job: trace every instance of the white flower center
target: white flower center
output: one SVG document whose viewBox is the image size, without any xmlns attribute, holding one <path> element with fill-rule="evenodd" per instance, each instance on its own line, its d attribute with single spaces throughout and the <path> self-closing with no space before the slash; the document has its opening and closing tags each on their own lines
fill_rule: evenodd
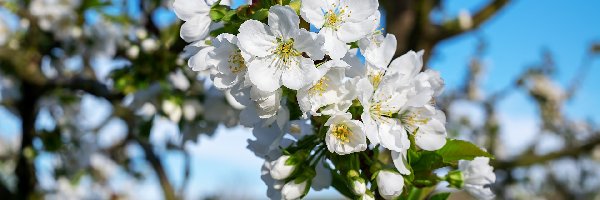
<svg viewBox="0 0 600 200">
<path fill-rule="evenodd" d="M 297 57 L 302 55 L 303 54 L 295 49 L 294 48 L 294 41 L 293 39 L 289 39 L 285 41 L 281 40 L 283 39 L 278 38 L 277 44 L 277 48 L 273 51 L 273 54 L 277 55 L 284 65 L 289 66 L 290 63 L 295 60 L 291 58 Z"/>
<path fill-rule="evenodd" d="M 395 117 L 396 112 L 393 111 L 398 109 L 385 105 L 382 104 L 382 102 L 374 102 L 370 107 L 369 112 L 372 118 L 376 121 L 382 123 L 390 123 L 392 122 L 394 117 Z"/>
<path fill-rule="evenodd" d="M 400 119 L 403 124 L 405 124 L 405 126 L 411 130 L 415 130 L 419 125 L 424 125 L 428 123 L 430 119 L 422 117 L 421 113 L 420 111 L 412 112 L 408 111 L 400 116 Z"/>
<path fill-rule="evenodd" d="M 323 77 L 313 86 L 309 89 L 309 94 L 312 95 L 318 95 L 322 96 L 325 91 L 327 90 L 328 86 L 328 85 L 327 81 L 330 80 L 326 77 Z"/>
<path fill-rule="evenodd" d="M 352 134 L 351 130 L 350 129 L 347 125 L 343 124 L 336 124 L 331 127 L 331 130 L 332 128 L 331 134 L 335 137 L 342 143 L 346 143 L 350 142 L 350 138 Z"/>
<path fill-rule="evenodd" d="M 241 52 L 240 50 L 236 50 L 238 51 L 234 53 L 229 56 L 229 61 L 228 59 L 230 69 L 232 73 L 238 73 L 246 69 L 246 65 L 244 59 L 241 54 Z"/>
<path fill-rule="evenodd" d="M 378 87 L 382 80 L 384 73 L 383 71 L 375 70 L 369 70 L 368 77 L 370 81 L 374 88 L 378 88 Z"/>
<path fill-rule="evenodd" d="M 324 16 L 325 16 L 325 20 L 324 27 L 331 28 L 335 30 L 337 30 L 338 27 L 339 29 L 340 24 L 343 23 L 345 18 L 350 16 L 351 11 L 346 12 L 347 7 L 349 6 L 339 7 L 335 5 L 337 4 L 332 4 L 332 7 L 336 8 L 335 9 L 331 9 L 326 12 Z"/>
<path fill-rule="evenodd" d="M 291 124 L 290 127 L 290 133 L 295 134 L 300 134 L 302 131 L 301 127 L 299 126 L 301 125 L 295 124 Z"/>
</svg>

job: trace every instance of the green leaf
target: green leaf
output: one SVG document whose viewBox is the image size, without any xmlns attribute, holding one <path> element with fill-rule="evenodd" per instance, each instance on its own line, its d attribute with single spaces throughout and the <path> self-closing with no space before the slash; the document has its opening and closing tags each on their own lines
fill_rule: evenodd
<svg viewBox="0 0 600 200">
<path fill-rule="evenodd" d="M 409 193 L 408 192 L 408 197 L 405 199 L 410 200 L 420 200 L 420 195 L 421 197 L 422 190 L 416 187 L 411 187 L 411 189 Z"/>
<path fill-rule="evenodd" d="M 456 140 L 448 139 L 444 147 L 443 147 L 435 152 L 442 157 L 444 163 L 453 164 L 457 164 L 459 160 L 472 160 L 476 157 L 488 157 L 493 158 L 493 156 L 487 152 L 483 150 L 477 146 L 469 142 L 461 140 Z"/>
<path fill-rule="evenodd" d="M 226 12 L 224 16 L 223 16 L 221 20 L 226 22 L 230 22 L 232 19 L 233 18 L 235 17 L 237 13 L 236 14 L 236 10 L 230 10 Z"/>
<path fill-rule="evenodd" d="M 429 200 L 445 200 L 449 198 L 447 197 L 449 197 L 451 193 L 445 192 L 443 193 L 439 193 L 434 195 L 429 198 Z"/>
<path fill-rule="evenodd" d="M 227 14 L 228 10 L 229 10 L 227 6 L 219 5 L 212 7 L 209 13 L 211 20 L 215 21 L 219 21 Z"/>
<path fill-rule="evenodd" d="M 343 195 L 351 199 L 355 199 L 355 196 L 349 187 L 344 178 L 345 177 L 339 174 L 334 170 L 331 171 L 332 175 L 332 187 L 334 188 Z"/>
<path fill-rule="evenodd" d="M 419 160 L 411 160 L 411 167 L 412 167 L 414 171 L 425 171 L 437 169 L 446 166 L 442 162 L 443 157 L 437 154 L 438 153 L 425 151 L 420 153 L 419 157 L 417 159 Z"/>
<path fill-rule="evenodd" d="M 264 9 L 261 9 L 257 11 L 253 14 L 252 13 L 251 19 L 258 20 L 260 21 L 266 19 L 268 16 L 269 11 L 270 10 L 262 8 Z"/>
</svg>

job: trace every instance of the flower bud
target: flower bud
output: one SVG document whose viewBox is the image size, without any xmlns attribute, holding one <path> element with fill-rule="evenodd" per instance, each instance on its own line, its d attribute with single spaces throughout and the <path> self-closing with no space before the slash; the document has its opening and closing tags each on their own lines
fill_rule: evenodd
<svg viewBox="0 0 600 200">
<path fill-rule="evenodd" d="M 276 160 L 271 163 L 272 167 L 270 171 L 270 173 L 273 179 L 278 180 L 282 180 L 288 178 L 294 171 L 297 165 L 288 163 L 289 158 L 291 157 L 287 155 L 283 155 Z"/>
<path fill-rule="evenodd" d="M 379 190 L 380 195 L 385 199 L 394 199 L 401 195 L 403 190 L 404 182 L 403 176 L 398 173 L 384 170 L 380 170 L 378 174 L 376 179 Z"/>
<path fill-rule="evenodd" d="M 308 190 L 308 181 L 306 180 L 300 181 L 298 184 L 296 179 L 285 184 L 282 189 L 282 195 L 283 199 L 289 200 L 294 199 L 299 199 L 305 195 Z"/>
<path fill-rule="evenodd" d="M 366 190 L 366 185 L 364 179 L 360 178 L 357 178 L 359 179 L 354 180 L 352 184 L 352 189 L 355 195 L 361 195 L 365 194 Z"/>
<path fill-rule="evenodd" d="M 375 200 L 374 196 L 371 194 L 364 194 L 358 198 L 360 199 L 358 200 Z"/>
<path fill-rule="evenodd" d="M 489 165 L 489 158 L 485 157 L 476 157 L 471 161 L 463 160 L 459 161 L 459 165 L 461 185 L 465 190 L 477 199 L 494 199 L 495 195 L 494 194 L 489 186 L 495 182 L 496 177 L 493 171 L 493 167 Z M 450 172 L 446 179 L 450 180 L 455 179 Z"/>
</svg>

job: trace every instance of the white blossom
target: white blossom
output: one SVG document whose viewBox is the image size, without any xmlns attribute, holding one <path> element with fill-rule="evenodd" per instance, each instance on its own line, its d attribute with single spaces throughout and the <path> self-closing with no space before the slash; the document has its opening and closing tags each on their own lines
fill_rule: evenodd
<svg viewBox="0 0 600 200">
<path fill-rule="evenodd" d="M 345 62 L 332 60 L 325 63 L 318 67 L 319 73 L 316 80 L 310 84 L 298 90 L 297 97 L 300 108 L 303 112 L 313 115 L 321 115 L 316 111 L 320 108 L 327 105 L 335 104 L 341 101 L 344 96 L 349 92 L 344 85 L 344 81 L 345 75 L 344 68 L 349 67 Z"/>
<path fill-rule="evenodd" d="M 215 50 L 215 47 L 207 44 L 208 43 L 217 42 L 212 40 L 209 39 L 205 40 L 200 40 L 188 45 L 184 48 L 185 54 L 190 56 L 187 64 L 193 71 L 202 72 L 207 72 L 210 74 L 216 73 L 216 69 L 211 64 L 207 58 L 209 53 Z"/>
<path fill-rule="evenodd" d="M 180 35 L 181 38 L 188 42 L 193 42 L 205 39 L 209 34 L 212 21 L 209 15 L 210 9 L 213 3 L 216 3 L 212 1 L 207 2 L 206 0 L 175 0 L 173 4 L 173 8 L 177 17 L 186 22 L 181 26 Z"/>
<path fill-rule="evenodd" d="M 361 195 L 361 196 L 365 194 L 366 190 L 367 190 L 365 181 L 362 179 L 358 179 L 360 180 L 354 180 L 352 183 L 352 189 L 353 193 L 357 195 Z"/>
<path fill-rule="evenodd" d="M 276 180 L 283 180 L 287 178 L 293 173 L 296 168 L 296 165 L 291 164 L 287 164 L 288 161 L 291 157 L 287 155 L 283 155 L 276 159 L 277 160 L 271 162 L 272 167 L 270 171 L 271 176 Z"/>
<path fill-rule="evenodd" d="M 325 38 L 324 48 L 329 56 L 334 59 L 341 59 L 349 49 L 347 43 L 354 42 L 362 38 L 373 31 L 379 24 L 379 19 L 380 15 L 377 9 L 379 5 L 377 0 L 303 0 L 300 12 L 303 18 L 308 22 L 320 29 L 319 34 Z"/>
<path fill-rule="evenodd" d="M 190 83 L 186 76 L 185 75 L 182 70 L 179 69 L 174 72 L 169 74 L 168 77 L 169 80 L 174 88 L 184 91 L 185 91 L 190 88 Z"/>
<path fill-rule="evenodd" d="M 209 52 L 206 58 L 206 62 L 213 66 L 218 71 L 213 77 L 214 86 L 221 89 L 229 89 L 239 83 L 243 82 L 247 71 L 246 66 L 245 57 L 250 57 L 246 53 L 241 51 L 238 47 L 238 41 L 235 35 L 224 33 L 211 41 L 215 49 Z"/>
<path fill-rule="evenodd" d="M 380 195 L 385 199 L 394 199 L 400 196 L 402 193 L 404 185 L 404 178 L 399 173 L 383 170 L 379 171 L 376 180 L 379 192 Z"/>
<path fill-rule="evenodd" d="M 282 189 L 284 182 L 285 181 L 277 180 L 273 179 L 271 175 L 270 176 L 270 171 L 272 168 L 271 162 L 267 161 L 266 160 L 261 169 L 261 178 L 265 183 L 267 186 L 267 196 L 271 199 L 275 200 L 279 200 L 282 199 L 281 189 Z"/>
<path fill-rule="evenodd" d="M 318 72 L 312 59 L 303 57 L 302 54 L 305 53 L 313 59 L 322 59 L 324 55 L 321 49 L 323 40 L 315 34 L 302 29 L 298 29 L 299 23 L 299 18 L 291 8 L 282 6 L 274 6 L 270 8 L 268 18 L 268 26 L 256 20 L 248 20 L 242 24 L 239 30 L 238 38 L 240 42 L 240 48 L 250 54 L 254 57 L 248 64 L 249 77 L 252 83 L 258 87 L 258 89 L 270 92 L 277 90 L 282 85 L 291 89 L 297 90 L 312 82 L 317 76 Z"/>
<path fill-rule="evenodd" d="M 463 188 L 477 199 L 494 199 L 495 196 L 488 185 L 495 183 L 496 179 L 495 173 L 493 171 L 493 167 L 489 165 L 489 158 L 485 157 L 476 157 L 474 160 L 470 161 L 463 160 L 459 161 L 459 170 L 462 172 L 464 184 Z"/>
<path fill-rule="evenodd" d="M 447 133 L 445 127 L 446 118 L 443 112 L 434 108 L 432 105 L 426 105 L 422 107 L 411 107 L 409 108 L 401 114 L 401 119 L 404 130 L 408 131 L 408 134 L 415 134 L 414 136 L 416 145 L 425 150 L 432 151 L 439 149 L 445 145 Z"/>
<path fill-rule="evenodd" d="M 360 121 L 351 119 L 351 115 L 348 113 L 333 115 L 325 124 L 325 126 L 330 126 L 326 134 L 325 142 L 329 151 L 334 152 L 341 155 L 349 154 L 350 153 L 364 151 L 367 147 L 364 125 Z"/>
<path fill-rule="evenodd" d="M 304 180 L 297 182 L 296 180 L 292 180 L 284 185 L 281 192 L 282 194 L 283 199 L 288 200 L 300 199 L 301 198 L 305 195 L 308 190 L 308 180 Z"/>
<path fill-rule="evenodd" d="M 177 104 L 175 102 L 168 100 L 166 100 L 162 102 L 162 106 L 161 107 L 163 111 L 168 117 L 170 121 L 177 123 L 179 122 L 181 118 L 183 113 L 181 107 Z"/>
<path fill-rule="evenodd" d="M 47 31 L 51 30 L 56 32 L 55 37 L 62 39 L 76 35 L 77 34 L 73 31 L 74 27 L 74 22 L 76 19 L 76 15 L 75 10 L 81 5 L 81 0 L 32 0 L 29 5 L 29 12 L 38 18 L 38 24 L 41 29 Z"/>
</svg>

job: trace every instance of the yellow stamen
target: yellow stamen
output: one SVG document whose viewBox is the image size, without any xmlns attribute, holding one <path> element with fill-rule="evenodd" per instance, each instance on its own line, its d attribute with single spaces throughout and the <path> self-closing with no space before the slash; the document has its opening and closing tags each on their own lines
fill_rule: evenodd
<svg viewBox="0 0 600 200">
<path fill-rule="evenodd" d="M 231 55 L 230 56 L 228 61 L 230 65 L 229 66 L 232 73 L 237 73 L 242 71 L 246 69 L 246 65 L 244 59 L 241 54 L 241 52 L 239 49 L 237 52 Z"/>
<path fill-rule="evenodd" d="M 314 95 L 318 94 L 319 95 L 323 95 L 323 93 L 327 90 L 328 86 L 327 81 L 330 80 L 326 77 L 323 77 L 313 86 L 309 89 L 309 94 Z"/>
<path fill-rule="evenodd" d="M 381 82 L 384 74 L 383 72 L 370 72 L 368 76 L 374 88 L 377 88 Z"/>
<path fill-rule="evenodd" d="M 382 111 L 381 108 L 381 103 L 376 103 L 372 105 L 371 108 L 372 113 L 378 116 L 392 117 L 394 113 L 390 111 Z"/>
<path fill-rule="evenodd" d="M 275 49 L 273 53 L 279 56 L 279 58 L 283 61 L 284 65 L 289 65 L 292 60 L 291 58 L 299 56 L 303 55 L 302 54 L 302 53 L 293 48 L 294 44 L 294 39 L 290 39 L 286 41 L 278 41 L 278 45 L 276 49 Z"/>
<path fill-rule="evenodd" d="M 350 129 L 347 125 L 343 124 L 337 124 L 332 126 L 332 130 L 331 132 L 337 139 L 341 141 L 341 143 L 347 143 L 350 141 L 350 137 L 352 133 Z"/>
<path fill-rule="evenodd" d="M 420 116 L 420 112 L 415 112 L 417 113 L 412 112 L 407 114 L 402 117 L 402 122 L 405 124 L 412 126 L 416 126 L 420 124 L 423 125 L 428 123 L 430 119 L 426 118 L 421 118 Z"/>
</svg>

